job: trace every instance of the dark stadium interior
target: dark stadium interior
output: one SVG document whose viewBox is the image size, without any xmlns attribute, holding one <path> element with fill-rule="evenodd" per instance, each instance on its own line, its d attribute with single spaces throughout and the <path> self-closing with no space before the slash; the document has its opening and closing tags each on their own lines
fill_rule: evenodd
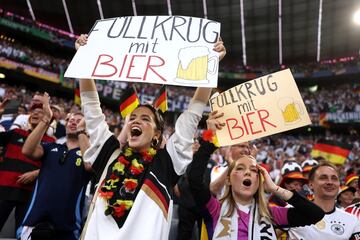
<svg viewBox="0 0 360 240">
<path fill-rule="evenodd" d="M 297 0 L 284 0 L 282 4 L 282 18 L 283 58 L 285 63 L 316 62 L 316 54 L 319 1 Z M 246 49 L 248 65 L 253 66 L 278 63 L 278 0 L 244 0 Z M 360 30 L 351 24 L 352 10 L 358 8 L 360 4 L 357 0 L 340 1 L 336 0 L 328 0 L 323 2 L 321 59 L 329 59 L 357 54 L 359 49 Z M 242 47 L 240 17 L 240 1 L 236 0 L 207 0 L 208 19 L 219 21 L 222 25 L 221 33 L 228 49 L 229 56 L 241 62 Z M 100 18 L 96 0 L 79 0 L 75 1 L 66 1 L 75 34 L 85 33 L 89 31 L 96 20 Z M 37 20 L 44 23 L 69 31 L 63 6 L 61 1 L 31 0 L 32 7 Z M 204 17 L 203 5 L 201 0 L 184 0 L 180 1 L 170 1 L 173 15 Z M 103 0 L 102 5 L 104 18 L 133 15 L 131 0 L 121 1 Z M 137 0 L 136 7 L 138 15 L 168 15 L 167 0 Z M 31 19 L 26 1 L 2 0 L 0 7 Z"/>
</svg>

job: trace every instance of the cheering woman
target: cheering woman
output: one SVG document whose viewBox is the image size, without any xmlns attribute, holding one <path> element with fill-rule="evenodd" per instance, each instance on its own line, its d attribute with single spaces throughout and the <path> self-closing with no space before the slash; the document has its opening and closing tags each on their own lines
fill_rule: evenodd
<svg viewBox="0 0 360 240">
<path fill-rule="evenodd" d="M 115 240 L 139 240 L 168 239 L 171 222 L 173 203 L 171 197 L 171 190 L 178 180 L 178 176 L 184 173 L 187 166 L 192 161 L 192 140 L 211 92 L 210 88 L 198 88 L 195 93 L 186 111 L 181 114 L 175 125 L 175 133 L 168 139 L 165 147 L 160 149 L 164 124 L 163 119 L 151 105 L 139 105 L 131 114 L 127 129 L 127 143 L 124 147 L 120 148 L 119 142 L 109 130 L 100 106 L 100 102 L 94 81 L 89 79 L 81 79 L 80 84 L 81 101 L 87 127 L 90 137 L 91 146 L 85 153 L 83 160 L 91 164 L 99 179 L 99 186 L 94 197 L 87 223 L 84 228 L 82 238 L 88 240 L 98 239 Z M 226 51 L 220 39 L 214 46 L 214 50 L 218 52 L 220 61 L 225 55 Z M 77 49 L 87 43 L 87 36 L 82 34 L 75 44 Z"/>
</svg>

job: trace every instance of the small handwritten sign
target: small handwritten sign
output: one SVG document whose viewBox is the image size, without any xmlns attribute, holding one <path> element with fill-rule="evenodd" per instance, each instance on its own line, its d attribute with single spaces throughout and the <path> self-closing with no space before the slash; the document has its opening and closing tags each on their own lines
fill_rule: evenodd
<svg viewBox="0 0 360 240">
<path fill-rule="evenodd" d="M 252 80 L 236 86 L 209 100 L 212 110 L 217 110 L 225 115 L 219 120 L 226 124 L 222 131 L 217 131 L 217 135 L 220 145 L 225 146 L 244 142 L 281 132 L 286 131 L 311 124 L 307 111 L 290 70 L 286 69 L 281 71 Z"/>
</svg>

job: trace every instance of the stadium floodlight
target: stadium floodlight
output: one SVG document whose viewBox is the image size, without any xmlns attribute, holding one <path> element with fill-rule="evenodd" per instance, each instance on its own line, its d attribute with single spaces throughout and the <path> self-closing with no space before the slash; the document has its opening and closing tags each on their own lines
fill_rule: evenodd
<svg viewBox="0 0 360 240">
<path fill-rule="evenodd" d="M 318 85 L 315 85 L 308 88 L 308 89 L 311 93 L 315 93 L 318 89 Z"/>
<path fill-rule="evenodd" d="M 357 23 L 355 24 L 360 25 L 360 9 L 358 10 L 354 13 L 353 18 L 354 23 Z"/>
</svg>

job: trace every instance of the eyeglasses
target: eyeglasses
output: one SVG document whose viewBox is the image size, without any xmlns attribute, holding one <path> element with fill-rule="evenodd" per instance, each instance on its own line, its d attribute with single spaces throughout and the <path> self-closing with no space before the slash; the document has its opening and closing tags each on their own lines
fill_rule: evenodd
<svg viewBox="0 0 360 240">
<path fill-rule="evenodd" d="M 64 165 L 66 159 L 68 155 L 68 150 L 64 150 L 63 153 L 59 159 L 59 163 L 60 165 Z"/>
</svg>

